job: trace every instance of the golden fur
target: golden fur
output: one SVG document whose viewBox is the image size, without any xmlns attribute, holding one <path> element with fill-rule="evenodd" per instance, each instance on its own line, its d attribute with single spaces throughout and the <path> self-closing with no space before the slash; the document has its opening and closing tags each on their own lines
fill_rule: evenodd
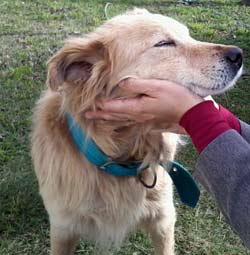
<svg viewBox="0 0 250 255">
<path fill-rule="evenodd" d="M 172 185 L 169 176 L 157 163 L 162 155 L 166 160 L 173 159 L 176 149 L 177 135 L 166 133 L 163 140 L 162 130 L 153 124 L 141 124 L 106 121 L 96 121 L 84 119 L 84 114 L 87 110 L 96 109 L 98 100 L 106 98 L 131 97 L 116 86 L 123 77 L 130 75 L 146 78 L 156 78 L 173 80 L 189 87 L 199 93 L 209 90 L 215 70 L 209 68 L 214 65 L 218 70 L 222 64 L 217 62 L 226 46 L 202 43 L 191 38 L 186 27 L 170 18 L 136 9 L 123 15 L 118 16 L 108 21 L 93 32 L 81 38 L 69 40 L 63 48 L 50 59 L 48 73 L 47 88 L 42 95 L 35 108 L 33 121 L 32 144 L 32 155 L 42 197 L 50 218 L 51 230 L 51 255 L 73 254 L 77 241 L 81 237 L 107 247 L 119 247 L 128 233 L 138 228 L 146 229 L 152 237 L 156 252 L 160 255 L 174 255 L 174 235 L 175 211 L 172 199 Z M 147 189 L 134 177 L 115 177 L 102 172 L 94 166 L 78 151 L 71 138 L 64 117 L 65 112 L 70 112 L 107 155 L 120 161 L 133 160 L 143 160 L 145 164 L 150 164 L 151 170 L 145 178 L 149 184 L 152 180 L 151 171 L 156 171 L 158 178 L 156 186 L 151 190 Z M 178 49 L 153 47 L 159 40 L 176 40 L 181 45 Z"/>
</svg>

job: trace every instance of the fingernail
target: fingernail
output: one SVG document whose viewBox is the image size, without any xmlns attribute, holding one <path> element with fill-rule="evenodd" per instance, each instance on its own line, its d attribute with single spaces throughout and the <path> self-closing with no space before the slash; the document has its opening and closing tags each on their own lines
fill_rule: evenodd
<svg viewBox="0 0 250 255">
<path fill-rule="evenodd" d="M 84 114 L 87 119 L 92 119 L 93 118 L 90 112 L 87 112 Z"/>
<path fill-rule="evenodd" d="M 104 102 L 103 101 L 99 101 L 98 103 L 97 101 L 97 107 L 101 109 L 103 108 L 103 104 Z"/>
<path fill-rule="evenodd" d="M 120 85 L 121 87 L 128 83 L 129 82 L 133 81 L 131 80 L 138 78 L 134 76 L 126 76 L 128 77 L 124 77 L 119 83 L 119 87 Z"/>
<path fill-rule="evenodd" d="M 123 80 L 119 82 L 119 86 L 121 87 L 125 85 L 128 80 L 128 78 L 124 79 Z"/>
<path fill-rule="evenodd" d="M 113 100 L 111 99 L 102 99 L 97 102 L 97 107 L 102 110 L 103 109 L 104 109 L 106 104 L 107 104 L 111 101 Z"/>
</svg>

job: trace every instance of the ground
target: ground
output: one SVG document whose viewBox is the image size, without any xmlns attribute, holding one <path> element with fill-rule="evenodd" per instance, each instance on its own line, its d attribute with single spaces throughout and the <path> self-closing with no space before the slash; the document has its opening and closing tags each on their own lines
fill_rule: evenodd
<svg viewBox="0 0 250 255">
<path fill-rule="evenodd" d="M 107 1 L 97 0 L 63 0 L 59 1 L 41 0 L 19 1 L 15 0 L 9 1 L 0 0 L 0 7 L 0 155 L 0 255 L 11 255 L 48 254 L 49 248 L 48 218 L 38 193 L 38 189 L 29 154 L 29 137 L 32 109 L 45 83 L 46 77 L 46 61 L 62 44 L 64 39 L 70 36 L 77 36 L 84 32 L 90 31 L 105 20 L 104 8 Z M 246 76 L 242 77 L 235 88 L 229 92 L 216 99 L 230 109 L 243 120 L 250 122 L 250 78 L 249 74 L 250 64 L 250 8 L 243 6 L 239 0 L 196 0 L 192 1 L 122 0 L 114 0 L 107 12 L 109 18 L 134 6 L 146 8 L 154 12 L 161 13 L 173 17 L 189 26 L 192 34 L 196 39 L 237 45 L 244 50 Z M 176 229 L 176 246 L 177 254 L 182 255 L 188 254 L 197 255 L 231 255 L 250 254 L 243 246 L 241 242 L 224 220 L 213 200 L 206 192 L 202 190 L 202 197 L 196 209 L 190 209 L 180 204 L 178 198 L 175 199 L 178 213 L 178 219 Z M 123 255 L 137 255 L 154 254 L 148 236 L 139 233 L 130 238 L 118 254 Z M 193 170 L 197 154 L 190 143 L 182 151 L 179 156 L 179 160 L 189 168 Z M 81 241 L 76 254 L 93 254 L 93 247 Z"/>
</svg>

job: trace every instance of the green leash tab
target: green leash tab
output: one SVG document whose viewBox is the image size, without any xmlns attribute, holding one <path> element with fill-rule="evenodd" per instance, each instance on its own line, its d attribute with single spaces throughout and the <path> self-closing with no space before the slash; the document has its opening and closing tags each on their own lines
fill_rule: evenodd
<svg viewBox="0 0 250 255">
<path fill-rule="evenodd" d="M 173 160 L 172 165 L 169 174 L 176 188 L 182 202 L 187 205 L 193 208 L 197 205 L 200 195 L 200 190 L 197 184 L 190 173 L 185 167 L 178 163 L 174 161 Z"/>
</svg>

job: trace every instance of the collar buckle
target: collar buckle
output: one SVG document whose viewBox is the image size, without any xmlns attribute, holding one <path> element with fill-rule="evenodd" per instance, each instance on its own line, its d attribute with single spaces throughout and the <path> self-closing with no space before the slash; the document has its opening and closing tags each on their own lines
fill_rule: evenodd
<svg viewBox="0 0 250 255">
<path fill-rule="evenodd" d="M 108 158 L 106 162 L 105 162 L 100 166 L 98 167 L 102 170 L 106 170 L 107 167 L 112 164 L 116 164 L 115 163 L 111 158 Z"/>
</svg>

